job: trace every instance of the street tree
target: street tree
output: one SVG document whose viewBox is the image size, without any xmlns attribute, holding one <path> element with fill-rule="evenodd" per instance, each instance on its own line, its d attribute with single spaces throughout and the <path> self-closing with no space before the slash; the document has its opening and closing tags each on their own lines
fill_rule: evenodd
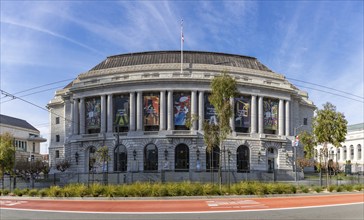
<svg viewBox="0 0 364 220">
<path fill-rule="evenodd" d="M 347 121 L 345 118 L 344 114 L 336 111 L 336 107 L 331 103 L 327 102 L 327 103 L 323 105 L 323 109 L 317 110 L 316 115 L 313 119 L 313 133 L 315 138 L 315 142 L 323 146 L 322 151 L 323 149 L 323 155 L 325 160 L 325 164 L 328 166 L 327 160 L 328 158 L 328 144 L 330 144 L 337 148 L 341 146 L 341 143 L 345 141 L 345 137 L 347 133 Z M 328 171 L 327 173 L 327 184 L 328 182 Z"/>
<path fill-rule="evenodd" d="M 15 152 L 13 140 L 13 136 L 9 133 L 5 133 L 0 135 L 0 176 L 2 180 L 2 186 L 4 186 L 4 174 L 7 173 L 9 174 L 13 172 L 15 160 Z"/>
<path fill-rule="evenodd" d="M 56 165 L 56 169 L 62 172 L 65 172 L 71 165 L 71 164 L 67 159 L 63 159 L 63 160 L 57 162 Z"/>
<path fill-rule="evenodd" d="M 227 72 L 223 72 L 221 75 L 214 77 L 211 83 L 211 94 L 209 98 L 210 103 L 214 106 L 217 118 L 217 126 L 218 128 L 216 137 L 217 139 L 220 153 L 219 162 L 219 184 L 221 188 L 222 177 L 221 172 L 221 164 L 222 158 L 221 154 L 223 146 L 224 141 L 231 132 L 230 119 L 233 115 L 233 107 L 231 104 L 230 99 L 235 97 L 237 94 L 237 84 L 235 79 L 230 76 Z M 213 145 L 209 145 L 206 147 L 214 147 Z"/>
</svg>

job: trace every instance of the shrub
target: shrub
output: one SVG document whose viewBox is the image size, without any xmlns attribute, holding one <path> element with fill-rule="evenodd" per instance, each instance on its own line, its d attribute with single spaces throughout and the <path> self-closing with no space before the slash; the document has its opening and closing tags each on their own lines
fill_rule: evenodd
<svg viewBox="0 0 364 220">
<path fill-rule="evenodd" d="M 103 195 L 105 190 L 104 186 L 99 183 L 94 183 L 89 186 L 89 192 L 90 196 L 97 197 L 101 196 Z"/>
<path fill-rule="evenodd" d="M 38 191 L 38 195 L 41 197 L 46 197 L 47 195 L 47 189 L 42 189 Z"/>
<path fill-rule="evenodd" d="M 108 185 L 104 187 L 104 196 L 110 197 L 114 197 L 117 190 L 115 189 L 118 188 L 114 185 Z"/>
<path fill-rule="evenodd" d="M 32 197 L 38 196 L 39 195 L 39 191 L 36 189 L 33 189 L 29 190 L 30 191 L 26 194 Z"/>
<path fill-rule="evenodd" d="M 17 188 L 13 190 L 14 195 L 19 196 L 23 196 L 24 192 L 25 191 Z"/>
<path fill-rule="evenodd" d="M 47 196 L 50 197 L 60 197 L 62 194 L 62 189 L 58 186 L 52 186 L 45 192 L 47 192 Z"/>
<path fill-rule="evenodd" d="M 323 191 L 323 188 L 320 186 L 316 186 L 313 188 L 315 192 L 319 193 Z"/>
<path fill-rule="evenodd" d="M 336 188 L 336 186 L 335 185 L 331 185 L 326 189 L 330 192 L 333 192 Z"/>
<path fill-rule="evenodd" d="M 354 188 L 353 185 L 345 185 L 343 186 L 346 191 L 352 192 Z"/>
<path fill-rule="evenodd" d="M 310 192 L 309 191 L 309 188 L 308 187 L 304 185 L 300 185 L 300 187 L 299 187 L 301 192 L 306 193 Z"/>
<path fill-rule="evenodd" d="M 1 192 L 1 195 L 5 196 L 9 195 L 10 191 L 11 190 L 5 189 L 4 188 Z"/>
<path fill-rule="evenodd" d="M 353 186 L 355 190 L 360 191 L 364 188 L 364 185 L 360 184 L 355 185 Z"/>
<path fill-rule="evenodd" d="M 336 188 L 336 192 L 342 192 L 343 190 L 343 186 L 339 185 L 341 186 L 339 186 Z"/>
</svg>

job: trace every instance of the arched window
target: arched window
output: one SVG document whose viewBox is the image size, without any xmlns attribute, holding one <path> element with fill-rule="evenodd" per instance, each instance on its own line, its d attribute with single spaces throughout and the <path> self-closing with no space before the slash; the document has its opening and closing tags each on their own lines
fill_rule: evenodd
<svg viewBox="0 0 364 220">
<path fill-rule="evenodd" d="M 349 147 L 350 151 L 350 160 L 354 160 L 354 149 L 353 145 L 350 145 L 350 149 Z"/>
<path fill-rule="evenodd" d="M 144 151 L 144 171 L 157 171 L 158 169 L 158 148 L 153 144 L 149 144 L 145 146 Z"/>
<path fill-rule="evenodd" d="M 127 171 L 127 152 L 126 147 L 122 145 L 118 145 L 114 150 L 114 171 L 119 171 L 124 172 L 122 171 Z"/>
<path fill-rule="evenodd" d="M 209 152 L 207 148 L 206 151 L 206 171 L 217 171 L 219 166 L 219 160 L 220 150 L 218 146 L 216 146 L 214 147 Z"/>
<path fill-rule="evenodd" d="M 94 172 L 96 168 L 96 148 L 93 146 L 92 145 L 89 149 L 89 171 Z"/>
<path fill-rule="evenodd" d="M 240 172 L 246 172 L 250 170 L 250 156 L 249 149 L 247 146 L 241 145 L 243 146 L 239 146 L 237 150 L 237 171 Z"/>
<path fill-rule="evenodd" d="M 341 156 L 340 158 L 341 155 L 340 154 L 341 151 L 339 147 L 337 150 L 337 154 L 336 158 L 338 158 L 335 160 L 340 160 Z"/>
<path fill-rule="evenodd" d="M 347 150 L 345 145 L 343 148 L 343 160 L 345 161 L 347 158 Z"/>
<path fill-rule="evenodd" d="M 180 144 L 176 146 L 175 151 L 175 170 L 178 171 L 188 171 L 189 169 L 189 149 L 187 145 L 183 144 Z"/>
<path fill-rule="evenodd" d="M 358 153 L 357 156 L 358 154 L 357 159 L 360 160 L 362 159 L 362 149 L 360 144 L 359 145 L 358 143 L 357 148 Z"/>
</svg>

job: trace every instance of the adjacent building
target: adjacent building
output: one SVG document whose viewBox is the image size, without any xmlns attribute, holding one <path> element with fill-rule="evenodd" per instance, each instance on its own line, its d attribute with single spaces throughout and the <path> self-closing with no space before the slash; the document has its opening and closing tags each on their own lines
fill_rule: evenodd
<svg viewBox="0 0 364 220">
<path fill-rule="evenodd" d="M 331 145 L 328 145 L 328 159 L 333 161 L 334 163 L 338 163 L 340 171 L 345 171 L 345 165 L 351 165 L 351 172 L 364 172 L 364 152 L 363 148 L 364 144 L 364 123 L 358 123 L 360 124 L 355 124 L 347 126 L 347 133 L 345 142 L 341 144 L 341 147 L 337 148 Z M 320 161 L 320 153 L 323 146 L 320 145 L 315 149 L 316 161 Z"/>
<path fill-rule="evenodd" d="M 308 94 L 294 86 L 282 75 L 271 70 L 254 57 L 212 52 L 184 51 L 182 67 L 180 51 L 153 51 L 147 52 L 123 54 L 109 57 L 86 72 L 80 74 L 63 89 L 56 91 L 55 97 L 47 104 L 50 110 L 51 134 L 49 151 L 50 163 L 53 168 L 59 160 L 67 159 L 72 164 L 68 172 L 84 173 L 101 171 L 124 173 L 124 177 L 134 180 L 149 180 L 165 175 L 169 175 L 167 179 L 175 181 L 189 180 L 196 181 L 207 181 L 216 170 L 220 162 L 223 171 L 229 171 L 235 180 L 243 179 L 248 175 L 278 171 L 292 177 L 294 169 L 294 157 L 292 141 L 296 132 L 310 129 L 315 106 L 308 98 Z M 230 120 L 232 133 L 224 143 L 223 149 L 216 148 L 211 151 L 207 151 L 203 138 L 203 121 L 214 123 L 216 118 L 213 106 L 209 103 L 210 86 L 211 79 L 225 71 L 237 81 L 238 96 L 230 100 L 234 108 L 234 115 Z M 95 165 L 95 153 L 101 146 L 108 146 L 111 161 L 102 165 Z M 185 123 L 194 115 L 199 116 L 189 129 Z"/>
<path fill-rule="evenodd" d="M 40 153 L 40 143 L 48 141 L 46 139 L 41 137 L 39 131 L 33 126 L 26 121 L 22 119 L 12 117 L 0 114 L 0 133 L 3 134 L 9 132 L 14 138 L 14 146 L 16 150 L 16 160 L 24 159 L 28 159 L 32 157 L 36 160 L 37 159 L 42 160 L 43 156 Z"/>
</svg>

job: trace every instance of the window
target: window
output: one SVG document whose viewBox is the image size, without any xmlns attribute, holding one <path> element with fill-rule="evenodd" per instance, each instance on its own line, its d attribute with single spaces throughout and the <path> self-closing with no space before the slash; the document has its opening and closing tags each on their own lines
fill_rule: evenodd
<svg viewBox="0 0 364 220">
<path fill-rule="evenodd" d="M 354 149 L 353 145 L 350 145 L 350 160 L 354 160 Z"/>
<path fill-rule="evenodd" d="M 303 125 L 308 125 L 308 119 L 307 118 L 303 118 Z"/>
<path fill-rule="evenodd" d="M 114 153 L 114 171 L 118 171 L 122 172 L 127 171 L 127 152 L 126 147 L 122 145 L 119 145 L 115 148 Z"/>
<path fill-rule="evenodd" d="M 56 119 L 56 124 L 60 124 L 60 118 L 58 117 L 54 118 Z"/>
<path fill-rule="evenodd" d="M 220 150 L 218 146 L 215 146 L 214 148 L 209 151 L 206 148 L 206 171 L 210 172 L 215 171 L 215 172 L 218 171 L 219 164 L 219 160 Z"/>
<path fill-rule="evenodd" d="M 337 160 L 340 160 L 340 155 L 341 157 L 340 153 L 340 149 L 337 149 L 337 158 L 336 156 Z"/>
<path fill-rule="evenodd" d="M 237 150 L 237 171 L 240 172 L 246 172 L 250 170 L 250 162 L 249 149 L 247 146 L 241 145 L 243 146 L 239 146 Z"/>
<path fill-rule="evenodd" d="M 33 141 L 33 150 L 32 150 L 34 154 L 35 152 L 35 143 Z"/>
<path fill-rule="evenodd" d="M 149 144 L 145 146 L 144 151 L 144 171 L 157 171 L 158 169 L 158 148 L 153 144 Z"/>
<path fill-rule="evenodd" d="M 360 160 L 362 159 L 362 152 L 361 145 L 359 144 L 357 145 L 358 153 L 357 159 Z"/>
<path fill-rule="evenodd" d="M 60 142 L 60 135 L 56 135 L 56 142 Z"/>
<path fill-rule="evenodd" d="M 347 158 L 347 153 L 346 146 L 344 146 L 343 149 L 343 160 L 346 160 Z"/>
<path fill-rule="evenodd" d="M 189 169 L 189 149 L 187 145 L 183 144 L 179 144 L 175 149 L 175 170 L 178 171 L 188 171 Z"/>
<path fill-rule="evenodd" d="M 54 157 L 59 158 L 60 157 L 59 150 L 56 150 L 55 152 L 56 156 Z"/>
</svg>

